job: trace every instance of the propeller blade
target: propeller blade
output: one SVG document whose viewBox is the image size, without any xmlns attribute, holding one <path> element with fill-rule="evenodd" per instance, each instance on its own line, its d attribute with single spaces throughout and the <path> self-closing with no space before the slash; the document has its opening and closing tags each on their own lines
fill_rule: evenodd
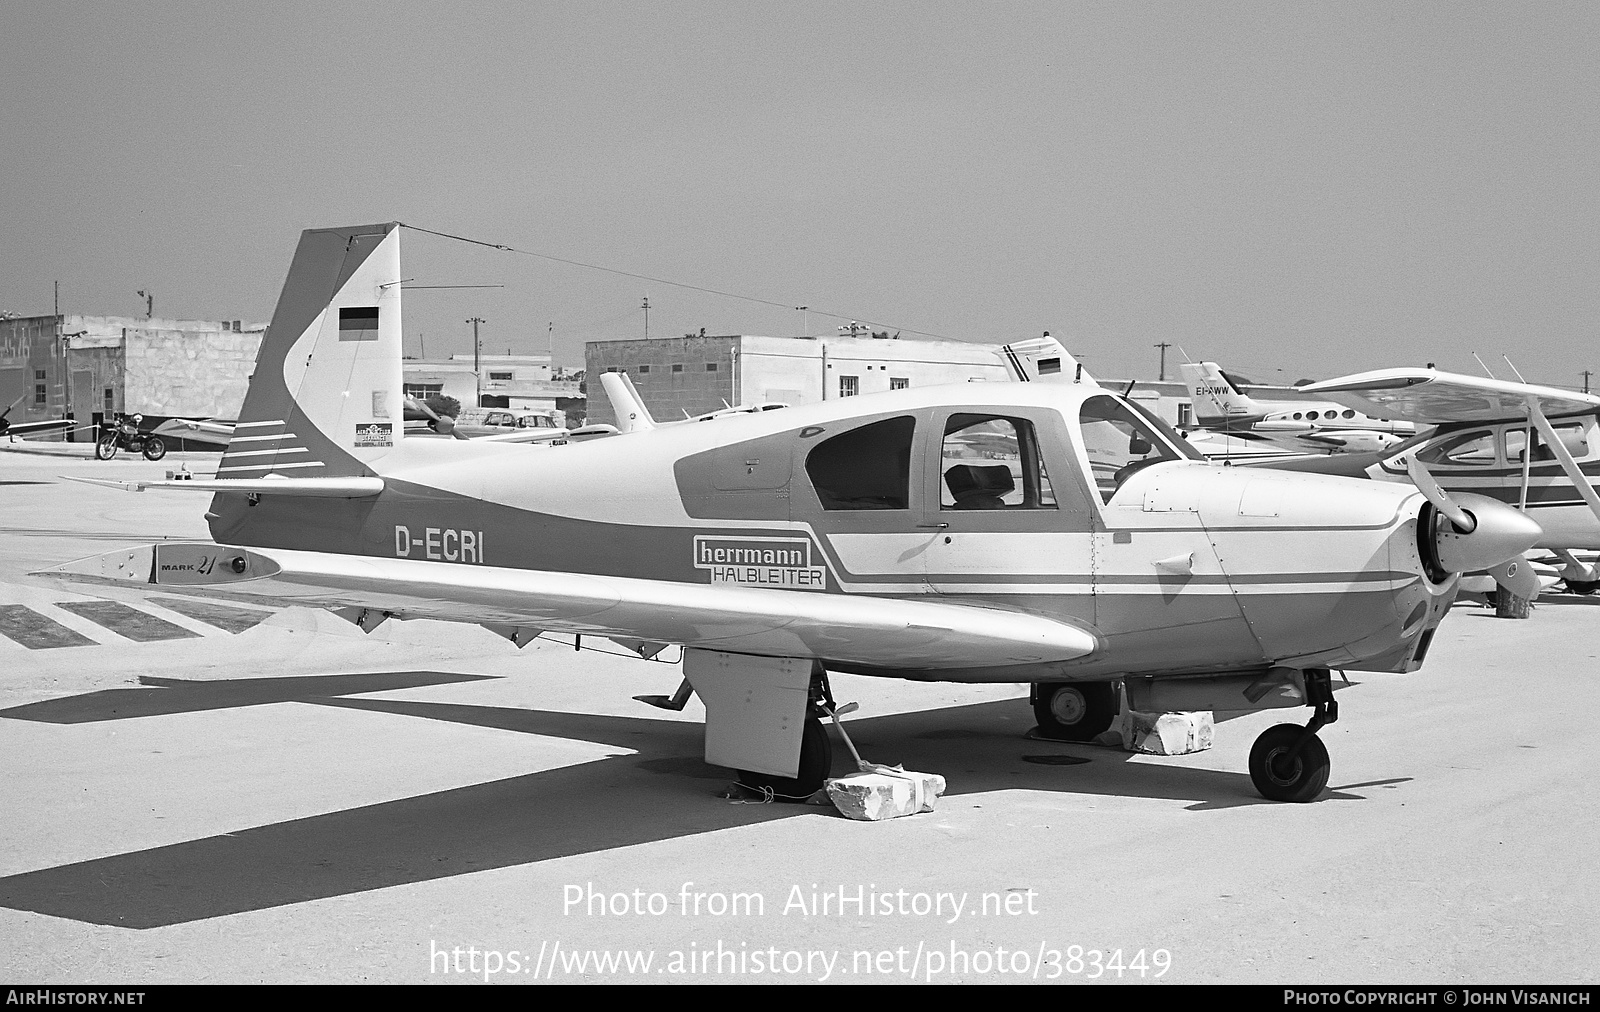
<svg viewBox="0 0 1600 1012">
<path fill-rule="evenodd" d="M 1408 475 L 1422 494 L 1463 533 L 1470 534 L 1476 527 L 1477 521 L 1446 493 L 1423 464 L 1414 454 L 1407 456 L 1405 463 Z"/>
<path fill-rule="evenodd" d="M 1488 571 L 1499 586 L 1517 597 L 1527 600 L 1532 600 L 1537 597 L 1541 589 L 1541 582 L 1533 566 L 1524 559 L 1516 558 L 1492 567 Z"/>
</svg>

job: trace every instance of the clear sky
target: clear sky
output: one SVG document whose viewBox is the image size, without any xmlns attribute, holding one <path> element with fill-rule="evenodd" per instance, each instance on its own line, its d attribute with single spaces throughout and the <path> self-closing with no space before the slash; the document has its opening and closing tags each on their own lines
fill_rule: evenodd
<svg viewBox="0 0 1600 1012">
<path fill-rule="evenodd" d="M 584 340 L 642 337 L 646 294 L 651 334 L 832 332 L 853 317 L 906 333 L 995 342 L 1054 332 L 1098 374 L 1154 378 L 1160 340 L 1264 382 L 1423 362 L 1475 373 L 1474 350 L 1501 376 L 1506 353 L 1530 380 L 1570 385 L 1600 363 L 1600 3 L 754 3 L 109 3 L 9 0 L 0 22 L 0 310 L 48 314 L 57 279 L 65 312 L 139 315 L 147 288 L 159 317 L 268 319 L 301 228 L 391 220 L 765 301 L 744 301 L 405 232 L 402 262 L 417 284 L 496 284 L 505 288 L 412 293 L 405 304 L 407 353 L 470 352 L 469 316 L 482 316 L 485 351 L 543 351 L 552 333 L 557 362 L 580 363 Z"/>
</svg>

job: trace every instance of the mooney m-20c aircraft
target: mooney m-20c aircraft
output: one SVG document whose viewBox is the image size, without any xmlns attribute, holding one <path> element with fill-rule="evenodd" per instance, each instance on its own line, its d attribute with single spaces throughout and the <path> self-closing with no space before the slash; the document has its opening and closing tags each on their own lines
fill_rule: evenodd
<svg viewBox="0 0 1600 1012">
<path fill-rule="evenodd" d="M 1592 486 L 1600 471 L 1600 396 L 1538 385 L 1417 368 L 1375 370 L 1315 383 L 1302 389 L 1324 395 L 1367 413 L 1439 427 L 1385 451 L 1319 460 L 1282 461 L 1265 466 L 1364 477 L 1400 482 L 1418 482 L 1417 464 L 1450 494 L 1469 493 L 1497 499 L 1525 511 L 1544 531 L 1536 546 L 1554 551 L 1564 564 L 1562 574 L 1570 590 L 1589 594 L 1600 588 L 1600 574 L 1571 555 L 1571 549 L 1600 549 L 1600 496 Z M 1518 595 L 1532 598 L 1537 588 L 1523 588 Z"/>
<path fill-rule="evenodd" d="M 684 677 L 706 706 L 706 759 L 781 797 L 810 795 L 829 772 L 830 748 L 818 716 L 835 711 L 827 672 L 966 682 L 1033 682 L 1033 709 L 1046 735 L 1087 741 L 1111 724 L 1121 683 L 1133 708 L 1146 711 L 1312 707 L 1308 725 L 1282 723 L 1261 734 L 1250 755 L 1251 779 L 1267 798 L 1309 801 L 1326 785 L 1330 760 L 1315 731 L 1337 717 L 1329 668 L 1406 671 L 1419 667 L 1457 589 L 1458 575 L 1517 556 L 1540 536 L 1536 523 L 1494 498 L 1443 496 L 1375 481 L 1211 466 L 1141 408 L 1093 384 L 1058 381 L 908 389 L 542 447 L 402 437 L 399 224 L 305 231 L 261 351 L 237 430 L 214 480 L 98 482 L 127 488 L 209 489 L 212 544 L 163 544 L 111 553 L 52 569 L 54 577 L 154 584 L 173 591 L 250 593 L 340 610 L 366 630 L 392 617 L 480 623 L 522 644 L 544 630 L 610 637 L 648 651 L 665 643 L 684 646 Z"/>
</svg>

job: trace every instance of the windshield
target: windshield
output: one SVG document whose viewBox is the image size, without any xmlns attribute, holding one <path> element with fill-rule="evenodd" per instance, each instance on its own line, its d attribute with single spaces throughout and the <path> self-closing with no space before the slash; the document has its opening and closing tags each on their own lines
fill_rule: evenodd
<svg viewBox="0 0 1600 1012">
<path fill-rule="evenodd" d="M 1183 454 L 1157 432 L 1141 413 L 1134 410 L 1125 402 L 1108 395 L 1099 395 L 1085 399 L 1080 414 L 1080 431 L 1094 483 L 1104 502 L 1109 502 L 1122 483 L 1137 470 L 1162 461 L 1183 459 Z"/>
</svg>

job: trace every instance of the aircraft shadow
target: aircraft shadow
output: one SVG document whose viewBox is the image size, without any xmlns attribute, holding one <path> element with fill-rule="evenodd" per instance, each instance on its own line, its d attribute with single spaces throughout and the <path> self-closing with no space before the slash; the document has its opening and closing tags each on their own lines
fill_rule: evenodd
<svg viewBox="0 0 1600 1012">
<path fill-rule="evenodd" d="M 341 698 L 334 693 L 365 693 L 483 677 L 425 672 L 200 682 L 144 678 L 163 690 L 115 689 L 10 708 L 0 716 L 68 724 L 291 700 L 533 734 L 613 744 L 636 753 L 0 878 L 0 906 L 86 922 L 130 928 L 152 928 L 800 816 L 839 817 L 830 806 L 731 804 L 717 796 L 731 774 L 702 762 L 702 726 L 681 721 L 417 701 Z M 1187 801 L 1192 811 L 1262 803 L 1247 775 L 1156 764 L 1130 764 L 1121 749 L 1023 739 L 1033 722 L 1025 701 L 1005 701 L 847 721 L 846 726 L 865 758 L 944 774 L 953 797 L 1003 790 L 1064 791 Z M 1072 756 L 1089 762 L 1064 766 L 1023 761 L 1041 755 Z M 850 758 L 835 736 L 834 773 L 849 772 Z M 1336 790 L 1324 799 L 1361 797 Z"/>
</svg>

